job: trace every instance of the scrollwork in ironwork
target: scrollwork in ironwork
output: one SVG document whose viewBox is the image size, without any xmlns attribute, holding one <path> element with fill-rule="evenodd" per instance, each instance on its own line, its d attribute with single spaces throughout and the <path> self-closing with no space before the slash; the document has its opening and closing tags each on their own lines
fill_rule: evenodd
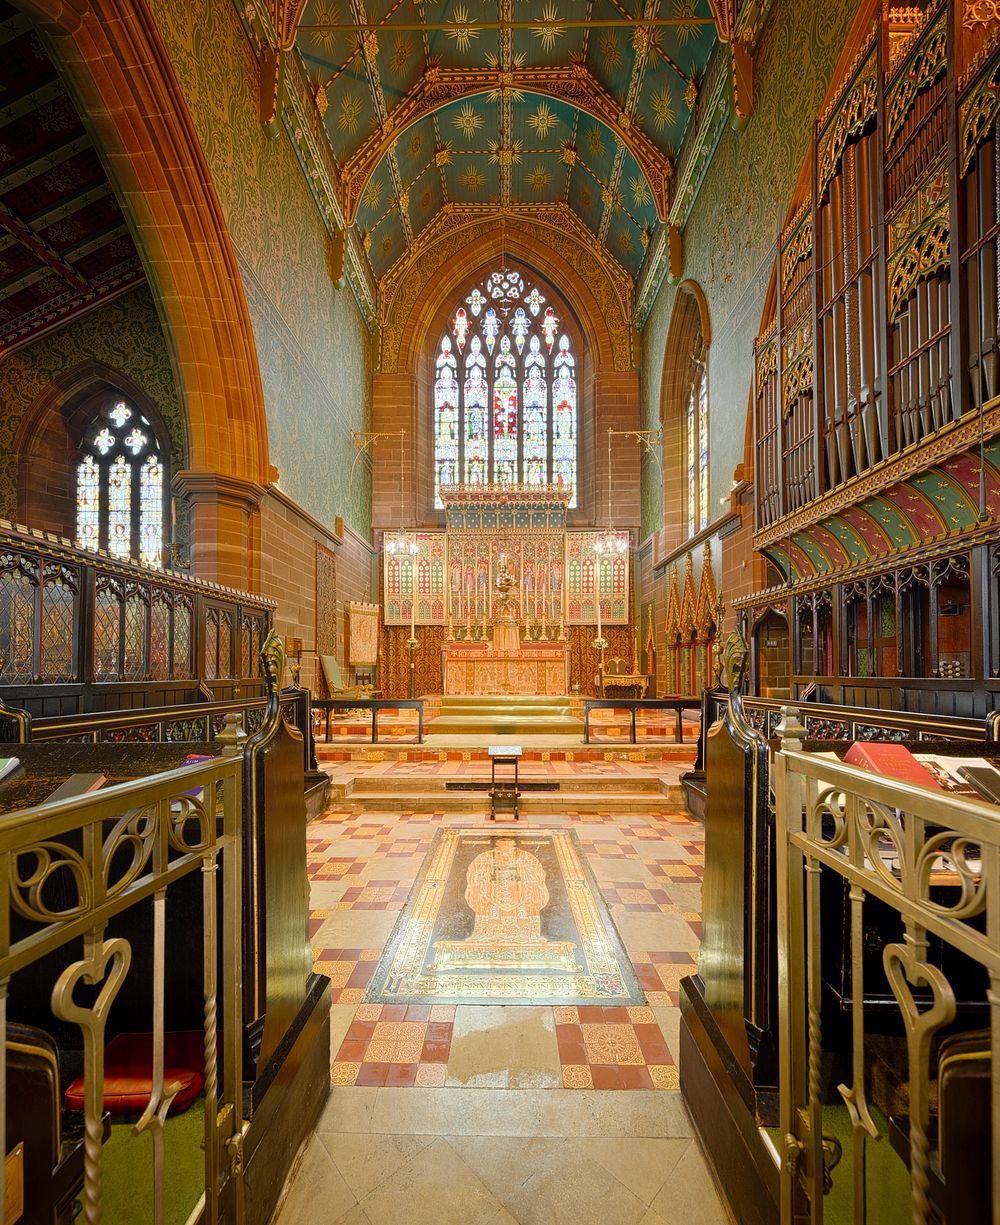
<svg viewBox="0 0 1000 1225">
<path fill-rule="evenodd" d="M 147 807 L 127 812 L 120 817 L 104 840 L 101 855 L 105 894 L 109 898 L 121 892 L 137 879 L 145 866 L 149 863 L 156 841 L 157 825 L 155 808 Z"/>
<path fill-rule="evenodd" d="M 919 850 L 916 863 L 915 880 L 918 899 L 929 909 L 954 919 L 967 919 L 983 912 L 987 901 L 987 887 L 981 860 L 982 850 L 979 844 L 952 831 L 941 831 L 929 839 Z M 942 870 L 948 872 L 949 883 L 957 884 L 957 893 L 952 889 L 947 890 L 947 902 L 931 896 L 931 875 Z"/>
<path fill-rule="evenodd" d="M 886 146 L 890 145 L 895 139 L 903 125 L 917 95 L 930 86 L 946 68 L 947 30 L 944 11 L 940 17 L 921 40 L 907 69 L 889 90 L 886 100 Z"/>
<path fill-rule="evenodd" d="M 832 849 L 838 849 L 846 843 L 848 832 L 847 807 L 847 794 L 837 785 L 822 790 L 817 797 L 813 814 L 815 821 L 815 840 Z"/>
<path fill-rule="evenodd" d="M 210 797 L 185 794 L 170 800 L 170 815 L 168 835 L 168 841 L 173 848 L 184 853 L 192 853 L 202 851 L 212 844 L 213 832 L 210 808 Z M 196 830 L 196 837 L 192 840 L 191 833 Z"/>
<path fill-rule="evenodd" d="M 70 919 L 86 913 L 92 907 L 93 897 L 87 864 L 79 853 L 65 844 L 56 841 L 44 840 L 14 854 L 11 866 L 11 903 L 15 910 L 26 919 L 39 922 Z M 47 893 L 53 895 L 53 905 L 46 898 Z"/>
<path fill-rule="evenodd" d="M 912 874 L 912 864 L 908 861 L 905 840 L 901 823 L 893 809 L 869 799 L 857 796 L 856 830 L 870 870 L 874 872 L 895 890 L 908 889 Z"/>
</svg>

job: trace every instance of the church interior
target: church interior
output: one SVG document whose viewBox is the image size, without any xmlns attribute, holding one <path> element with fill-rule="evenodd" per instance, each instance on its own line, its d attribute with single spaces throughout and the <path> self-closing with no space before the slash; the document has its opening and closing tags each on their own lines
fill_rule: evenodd
<svg viewBox="0 0 1000 1225">
<path fill-rule="evenodd" d="M 978 1225 L 1000 1212 L 1000 677 L 1000 2 L 987 0 L 0 0 L 0 1196 L 4 1225 L 426 1225 Z"/>
</svg>

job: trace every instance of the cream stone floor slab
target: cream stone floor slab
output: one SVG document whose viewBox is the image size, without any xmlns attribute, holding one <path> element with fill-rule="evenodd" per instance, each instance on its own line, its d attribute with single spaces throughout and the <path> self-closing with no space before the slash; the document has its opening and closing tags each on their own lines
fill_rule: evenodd
<svg viewBox="0 0 1000 1225">
<path fill-rule="evenodd" d="M 676 1082 L 680 979 L 694 970 L 700 923 L 701 828 L 677 813 L 587 815 L 583 820 L 571 810 L 537 821 L 538 826 L 574 829 L 627 949 L 651 1007 L 588 1010 L 573 1007 L 447 1006 L 390 1009 L 363 1003 L 363 993 L 435 833 L 445 825 L 488 827 L 481 819 L 453 812 L 415 815 L 401 798 L 398 812 L 356 812 L 344 805 L 310 825 L 311 941 L 318 965 L 334 982 L 331 1028 L 332 1089 L 314 1134 L 302 1149 L 274 1221 L 279 1225 L 640 1225 L 730 1225 L 711 1174 L 705 1163 Z M 585 1087 L 598 1081 L 605 1047 L 587 1039 L 611 1029 L 643 1045 L 642 1067 L 622 1066 L 621 1072 L 673 1073 L 673 1080 L 652 1076 L 654 1088 Z M 414 1031 L 413 1052 L 383 1052 L 375 1030 L 378 1025 Z"/>
</svg>

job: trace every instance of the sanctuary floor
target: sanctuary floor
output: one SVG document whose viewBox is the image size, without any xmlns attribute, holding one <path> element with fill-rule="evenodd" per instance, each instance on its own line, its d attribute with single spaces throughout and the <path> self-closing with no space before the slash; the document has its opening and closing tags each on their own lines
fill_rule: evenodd
<svg viewBox="0 0 1000 1225">
<path fill-rule="evenodd" d="M 318 1126 L 301 1153 L 275 1220 L 281 1225 L 510 1225 L 727 1225 L 728 1221 L 677 1088 L 678 980 L 695 969 L 700 928 L 702 827 L 681 812 L 673 783 L 683 763 L 619 759 L 531 763 L 528 776 L 620 780 L 626 786 L 666 771 L 663 793 L 627 811 L 588 792 L 553 797 L 549 809 L 508 828 L 572 831 L 612 918 L 647 1003 L 641 1005 L 366 1003 L 362 1000 L 438 831 L 455 828 L 496 829 L 473 811 L 430 811 L 401 794 L 381 812 L 351 794 L 351 780 L 376 772 L 418 789 L 446 767 L 449 774 L 483 772 L 481 762 L 414 763 L 391 759 L 330 763 L 337 799 L 309 829 L 310 929 L 316 966 L 332 983 L 331 1096 Z"/>
</svg>

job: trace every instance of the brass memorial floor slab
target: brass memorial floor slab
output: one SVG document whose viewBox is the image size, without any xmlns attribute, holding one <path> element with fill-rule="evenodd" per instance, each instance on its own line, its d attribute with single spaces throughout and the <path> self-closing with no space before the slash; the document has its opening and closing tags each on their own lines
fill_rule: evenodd
<svg viewBox="0 0 1000 1225">
<path fill-rule="evenodd" d="M 439 829 L 363 999 L 369 1004 L 643 1005 L 647 1002 L 574 831 L 553 829 L 496 830 L 479 827 Z"/>
</svg>

